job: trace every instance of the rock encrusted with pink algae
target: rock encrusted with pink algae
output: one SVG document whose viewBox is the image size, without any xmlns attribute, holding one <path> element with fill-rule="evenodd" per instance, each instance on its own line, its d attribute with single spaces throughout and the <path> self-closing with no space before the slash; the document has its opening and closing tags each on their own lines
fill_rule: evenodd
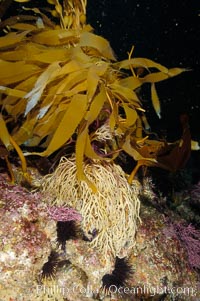
<svg viewBox="0 0 200 301">
<path fill-rule="evenodd" d="M 60 221 L 64 222 L 69 221 L 81 221 L 82 219 L 82 218 L 81 214 L 77 212 L 77 211 L 72 208 L 67 207 L 63 206 L 49 206 L 48 209 L 48 213 L 50 217 L 51 218 L 56 221 Z"/>
<path fill-rule="evenodd" d="M 165 301 L 169 300 L 173 300 L 196 301 L 200 300 L 200 295 L 198 289 L 198 275 L 189 267 L 187 252 L 177 237 L 167 236 L 164 230 L 167 227 L 165 215 L 159 213 L 154 209 L 150 207 L 146 207 L 142 206 L 141 211 L 141 215 L 142 223 L 137 232 L 137 243 L 136 248 L 132 253 L 129 259 L 129 261 L 133 267 L 134 271 L 133 277 L 129 280 L 129 286 L 133 288 L 130 300 L 138 300 L 133 297 L 143 295 L 143 298 L 151 296 L 163 297 Z"/>
<path fill-rule="evenodd" d="M 42 196 L 38 193 L 32 193 L 17 185 L 11 185 L 6 182 L 4 176 L 0 174 L 0 243 L 0 299 L 5 301 L 11 298 L 18 300 L 29 300 L 28 298 L 29 292 L 36 280 L 41 270 L 43 265 L 46 261 L 51 250 L 51 241 L 54 236 L 55 238 L 55 222 L 48 217 L 46 205 L 42 201 Z"/>
<path fill-rule="evenodd" d="M 163 229 L 163 233 L 168 237 L 170 237 L 178 239 L 183 247 L 187 251 L 188 257 L 188 261 L 192 269 L 193 268 L 200 269 L 200 230 L 196 229 L 193 225 L 189 224 L 187 225 L 184 221 L 176 222 L 172 223 L 174 222 L 167 221 L 167 223 L 166 228 Z"/>
<path fill-rule="evenodd" d="M 51 289 L 54 291 L 52 295 L 59 295 L 55 290 L 60 290 L 65 298 L 70 301 L 112 300 L 121 301 L 130 300 L 134 301 L 147 300 L 156 301 L 160 300 L 169 301 L 173 300 L 180 301 L 200 301 L 200 296 L 198 289 L 198 278 L 196 273 L 189 267 L 188 262 L 187 252 L 182 246 L 179 239 L 175 237 L 167 237 L 163 230 L 166 226 L 166 220 L 164 215 L 159 213 L 153 208 L 142 206 L 141 211 L 142 223 L 138 230 L 136 239 L 137 245 L 132 251 L 128 260 L 129 265 L 133 270 L 126 282 L 125 287 L 119 289 L 114 283 L 110 291 L 103 290 L 102 285 L 102 279 L 105 274 L 111 274 L 114 268 L 114 262 L 108 261 L 107 254 L 100 253 L 96 250 L 91 248 L 85 241 L 80 240 L 71 240 L 66 242 L 66 257 L 71 263 L 56 273 L 56 282 L 52 283 L 45 287 L 47 291 L 51 293 Z M 41 291 L 45 288 L 40 286 Z"/>
<path fill-rule="evenodd" d="M 42 282 L 38 281 L 43 265 L 47 261 L 53 245 L 55 248 L 56 234 L 56 220 L 74 217 L 80 222 L 80 215 L 70 208 L 52 207 L 42 201 L 42 195 L 38 193 L 32 193 L 19 186 L 8 185 L 4 178 L 0 175 L 0 262 L 0 300 L 7 301 L 51 301 L 62 301 L 67 300 L 71 301 L 114 300 L 118 301 L 127 300 L 137 301 L 141 300 L 188 301 L 200 301 L 200 295 L 198 291 L 198 276 L 188 263 L 188 253 L 181 243 L 180 238 L 175 235 L 166 235 L 167 222 L 165 216 L 151 207 L 141 206 L 141 218 L 142 222 L 138 229 L 136 237 L 136 245 L 130 253 L 128 261 L 129 265 L 133 271 L 126 282 L 126 287 L 120 289 L 114 284 L 111 291 L 102 289 L 102 279 L 105 274 L 112 274 L 114 267 L 114 262 L 109 261 L 109 254 L 104 254 L 91 246 L 88 242 L 81 239 L 70 240 L 66 242 L 66 252 L 62 253 L 59 267 L 55 272 L 55 279 Z"/>
</svg>

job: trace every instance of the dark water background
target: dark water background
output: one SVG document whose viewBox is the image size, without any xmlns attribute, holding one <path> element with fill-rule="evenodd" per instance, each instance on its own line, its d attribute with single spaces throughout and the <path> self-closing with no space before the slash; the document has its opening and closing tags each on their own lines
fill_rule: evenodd
<svg viewBox="0 0 200 301">
<path fill-rule="evenodd" d="M 162 127 L 169 139 L 175 139 L 180 135 L 179 119 L 179 115 L 186 112 L 190 118 L 190 123 L 193 139 L 200 139 L 200 1 L 196 0 L 110 0 L 89 0 L 87 10 L 88 15 L 87 20 L 94 27 L 96 32 L 109 40 L 119 60 L 127 58 L 127 54 L 133 44 L 135 46 L 134 53 L 134 57 L 144 57 L 152 59 L 168 67 L 181 67 L 193 69 L 191 71 L 174 78 L 163 82 L 157 85 L 162 108 L 162 119 L 158 120 L 150 105 L 146 104 L 147 112 L 152 128 L 159 131 Z"/>
</svg>

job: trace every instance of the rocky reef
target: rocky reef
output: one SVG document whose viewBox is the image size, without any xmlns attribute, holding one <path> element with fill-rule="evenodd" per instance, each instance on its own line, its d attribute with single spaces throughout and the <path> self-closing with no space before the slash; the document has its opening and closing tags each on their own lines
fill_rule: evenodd
<svg viewBox="0 0 200 301">
<path fill-rule="evenodd" d="M 141 204 L 141 221 L 138 225 L 135 245 L 129 252 L 127 258 L 121 258 L 110 256 L 92 246 L 90 242 L 81 229 L 81 220 L 79 215 L 74 212 L 70 216 L 68 210 L 61 209 L 63 224 L 73 219 L 77 228 L 76 235 L 67 238 L 64 247 L 58 241 L 58 209 L 49 204 L 42 192 L 31 192 L 19 185 L 8 184 L 6 175 L 1 174 L 0 183 L 1 187 L 0 198 L 1 203 L 0 212 L 1 219 L 0 236 L 1 243 L 0 248 L 0 300 L 6 301 L 59 300 L 79 301 L 86 300 L 189 300 L 197 301 L 200 297 L 198 290 L 198 273 L 189 263 L 187 250 L 183 246 L 178 236 L 174 235 L 165 214 L 161 213 L 156 209 L 145 204 Z M 153 198 L 153 193 L 149 191 L 149 195 Z"/>
</svg>

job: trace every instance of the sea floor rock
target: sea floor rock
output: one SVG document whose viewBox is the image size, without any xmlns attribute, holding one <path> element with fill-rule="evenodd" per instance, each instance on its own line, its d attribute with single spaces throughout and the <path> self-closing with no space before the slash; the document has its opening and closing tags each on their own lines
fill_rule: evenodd
<svg viewBox="0 0 200 301">
<path fill-rule="evenodd" d="M 169 301 L 173 300 L 196 301 L 200 300 L 198 274 L 189 265 L 186 251 L 178 239 L 166 235 L 166 217 L 150 206 L 141 205 L 141 222 L 138 226 L 136 238 L 136 245 L 129 254 L 128 262 L 131 269 L 130 277 L 124 281 L 124 286 L 119 288 L 114 282 L 111 289 L 102 289 L 102 279 L 105 274 L 112 274 L 115 264 L 115 259 L 108 254 L 104 254 L 91 246 L 89 241 L 85 241 L 81 238 L 71 239 L 66 242 L 66 250 L 62 250 L 60 246 L 56 250 L 59 257 L 59 262 L 53 278 L 41 280 L 40 276 L 44 263 L 48 261 L 49 254 L 56 246 L 56 222 L 49 219 L 46 208 L 39 193 L 32 193 L 17 185 L 8 185 L 5 178 L 1 174 L 0 183 L 1 187 L 0 198 L 0 301 L 60 301 L 125 300 L 160 300 Z"/>
<path fill-rule="evenodd" d="M 164 214 L 160 214 L 154 208 L 142 206 L 141 211 L 141 217 L 142 223 L 139 228 L 137 234 L 137 243 L 136 248 L 132 253 L 129 260 L 134 269 L 133 277 L 130 279 L 128 285 L 133 288 L 138 288 L 136 294 L 145 296 L 148 298 L 151 296 L 155 298 L 162 297 L 164 298 L 161 300 L 199 300 L 200 296 L 198 289 L 198 276 L 195 271 L 191 269 L 189 265 L 186 251 L 182 246 L 179 240 L 174 237 L 166 236 L 166 230 L 167 226 Z M 129 300 L 135 300 L 133 295 Z"/>
<path fill-rule="evenodd" d="M 43 265 L 47 260 L 52 247 L 51 241 L 55 236 L 56 223 L 48 218 L 46 206 L 41 200 L 41 195 L 38 193 L 32 193 L 18 185 L 12 185 L 7 183 L 5 178 L 0 174 L 0 300 L 6 301 L 15 300 L 29 300 L 25 297 L 29 294 L 30 289 L 35 285 L 37 277 L 40 275 Z"/>
</svg>

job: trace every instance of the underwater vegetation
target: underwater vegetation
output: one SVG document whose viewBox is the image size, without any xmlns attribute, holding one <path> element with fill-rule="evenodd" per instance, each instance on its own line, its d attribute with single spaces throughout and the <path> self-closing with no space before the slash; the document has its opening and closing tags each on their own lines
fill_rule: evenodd
<svg viewBox="0 0 200 301">
<path fill-rule="evenodd" d="M 159 162 L 158 155 L 166 152 L 167 142 L 150 139 L 148 134 L 149 126 L 137 91 L 145 84 L 150 85 L 151 98 L 154 109 L 160 118 L 161 112 L 160 102 L 156 90 L 156 83 L 177 75 L 187 70 L 179 68 L 173 68 L 169 69 L 149 59 L 143 58 L 134 58 L 132 48 L 127 59 L 118 63 L 107 40 L 94 34 L 91 26 L 86 23 L 86 1 L 63 1 L 62 6 L 58 0 L 49 1 L 55 22 L 50 19 L 38 8 L 26 4 L 24 15 L 7 19 L 1 23 L 5 33 L 0 39 L 0 91 L 1 95 L 0 104 L 1 111 L 0 118 L 0 138 L 2 144 L 8 152 L 14 149 L 19 154 L 24 175 L 28 178 L 26 171 L 26 162 L 24 155 L 50 156 L 66 145 L 75 144 L 75 151 L 78 179 L 86 181 L 90 188 L 95 192 L 95 188 L 83 172 L 83 163 L 86 159 L 112 161 L 123 151 L 138 162 L 129 179 L 130 184 L 138 168 L 142 165 L 154 165 L 170 169 L 168 162 Z M 179 141 L 174 144 L 181 149 L 186 146 L 179 145 Z M 8 168 L 12 176 L 12 170 L 8 163 Z M 137 72 L 140 68 L 144 72 Z M 8 162 L 8 153 L 5 158 Z M 37 147 L 37 151 L 32 150 Z"/>
<path fill-rule="evenodd" d="M 81 216 L 77 211 L 72 208 L 68 208 L 63 206 L 57 207 L 59 206 L 50 206 L 48 209 L 48 213 L 51 218 L 56 221 L 60 222 L 77 221 L 81 221 L 82 217 Z"/>
<path fill-rule="evenodd" d="M 140 202 L 138 197 L 140 186 L 139 182 L 134 180 L 132 186 L 129 185 L 124 172 L 120 166 L 113 163 L 105 162 L 84 162 L 83 169 L 85 174 L 89 180 L 97 189 L 96 193 L 89 189 L 85 181 L 79 182 L 77 178 L 77 168 L 75 156 L 68 158 L 62 157 L 58 166 L 53 173 L 45 176 L 42 181 L 42 190 L 45 196 L 46 201 L 52 205 L 61 206 L 66 205 L 73 208 L 80 213 L 82 217 L 81 226 L 85 236 L 89 240 L 92 247 L 96 247 L 109 256 L 121 256 L 126 253 L 134 246 L 137 224 L 140 220 L 139 216 L 140 206 Z M 69 230 L 65 227 L 63 222 L 58 225 L 63 228 L 61 237 Z"/>
<path fill-rule="evenodd" d="M 32 284 L 50 283 L 51 286 L 54 282 L 70 288 L 74 282 L 84 289 L 90 285 L 103 292 L 105 298 L 111 285 L 118 287 L 128 286 L 129 282 L 135 287 L 140 283 L 161 284 L 164 277 L 167 283 L 177 285 L 181 274 L 190 282 L 191 275 L 187 278 L 184 250 L 186 250 L 191 268 L 199 269 L 199 231 L 192 226 L 173 222 L 173 226 L 167 224 L 161 207 L 168 209 L 164 197 L 159 197 L 151 177 L 148 177 L 146 166 L 156 166 L 173 172 L 183 167 L 191 154 L 191 136 L 187 116 L 181 115 L 182 137 L 172 144 L 152 134 L 139 95 L 144 86 L 149 88 L 149 99 L 158 117 L 161 117 L 161 107 L 156 88 L 157 83 L 185 72 L 184 68 L 168 68 L 147 58 L 134 58 L 134 46 L 125 60 L 118 62 L 108 41 L 94 33 L 93 28 L 86 22 L 86 0 L 48 0 L 46 8 L 38 8 L 34 1 L 17 0 L 15 2 L 25 3 L 21 7 L 22 14 L 3 19 L 0 26 L 2 30 L 0 39 L 0 163 L 3 162 L 0 172 L 0 212 L 6 233 L 10 233 L 6 238 L 3 232 L 0 235 L 3 241 L 0 258 L 4 268 L 3 258 L 17 262 L 11 268 L 7 260 L 4 267 L 13 275 L 25 258 L 23 267 L 25 279 L 30 271 L 24 267 L 26 261 L 30 270 L 34 270 L 30 279 L 31 297 L 27 297 L 26 286 L 21 290 L 28 300 L 93 300 L 93 293 L 89 297 L 74 295 L 72 298 L 66 289 L 65 296 L 48 298 L 51 293 L 37 292 L 36 295 Z M 131 158 L 128 175 L 118 162 Z M 3 17 L 9 3 L 4 0 L 0 6 L 0 17 Z M 38 168 L 42 174 L 36 184 L 33 166 Z M 135 176 L 141 166 L 145 166 L 143 179 Z M 170 254 L 165 249 L 166 237 L 169 237 Z M 193 193 L 193 198 L 198 200 L 199 184 Z M 7 293 L 7 283 L 2 275 L 3 287 L 5 287 L 4 297 Z M 145 207 L 144 200 L 155 206 Z M 11 289 L 15 279 L 8 279 Z M 27 181 L 17 180 L 18 174 Z M 16 232 L 11 231 L 14 222 Z M 37 270 L 34 265 L 34 259 L 37 260 Z M 34 187 L 38 192 L 30 191 Z"/>
</svg>

